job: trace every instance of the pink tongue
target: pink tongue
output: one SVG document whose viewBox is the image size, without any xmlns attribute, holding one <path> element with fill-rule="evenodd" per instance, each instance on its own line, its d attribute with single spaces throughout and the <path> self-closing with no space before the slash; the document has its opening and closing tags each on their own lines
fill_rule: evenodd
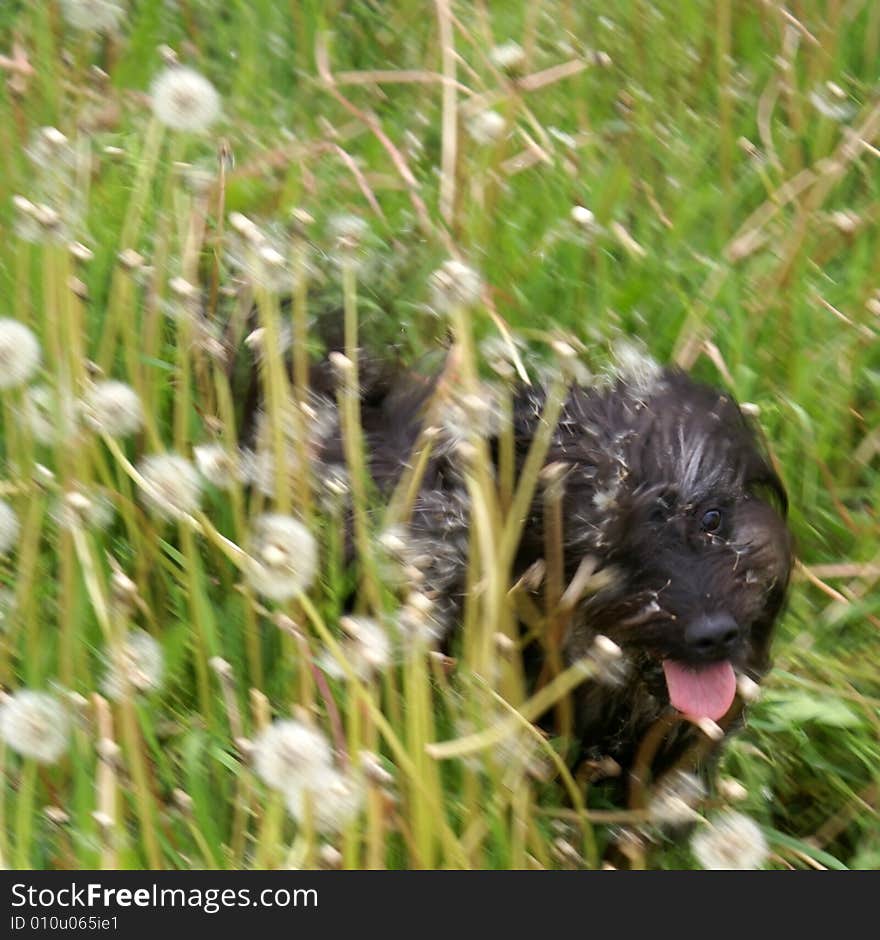
<svg viewBox="0 0 880 940">
<path fill-rule="evenodd" d="M 663 665 L 671 704 L 677 709 L 691 718 L 707 718 L 716 721 L 725 715 L 732 703 L 736 692 L 736 678 L 731 664 L 726 661 L 695 667 L 672 660 L 664 660 Z"/>
</svg>

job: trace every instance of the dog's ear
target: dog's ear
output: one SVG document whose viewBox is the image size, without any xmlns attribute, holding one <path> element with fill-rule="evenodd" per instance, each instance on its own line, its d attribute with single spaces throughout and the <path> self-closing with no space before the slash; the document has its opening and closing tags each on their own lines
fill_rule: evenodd
<svg viewBox="0 0 880 940">
<path fill-rule="evenodd" d="M 752 453 L 748 459 L 745 476 L 745 488 L 750 494 L 776 508 L 783 519 L 787 517 L 789 504 L 786 490 L 781 478 L 775 468 L 770 453 L 770 448 L 762 428 L 758 422 L 738 409 L 744 427 L 751 440 Z"/>
<path fill-rule="evenodd" d="M 788 499 L 786 490 L 780 478 L 768 465 L 764 465 L 759 473 L 749 478 L 746 485 L 747 491 L 752 495 L 766 502 L 775 507 L 783 518 L 787 517 L 788 507 Z"/>
</svg>

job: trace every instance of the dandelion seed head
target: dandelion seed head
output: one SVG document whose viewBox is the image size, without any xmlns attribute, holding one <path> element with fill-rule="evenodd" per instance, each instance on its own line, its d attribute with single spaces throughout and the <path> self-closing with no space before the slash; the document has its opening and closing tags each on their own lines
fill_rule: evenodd
<svg viewBox="0 0 880 940">
<path fill-rule="evenodd" d="M 37 171 L 43 171 L 51 175 L 51 178 L 37 180 L 37 189 L 40 193 L 40 198 L 44 198 L 47 191 L 44 185 L 52 181 L 58 183 L 63 182 L 66 186 L 69 182 L 68 174 L 76 168 L 76 154 L 67 137 L 55 127 L 45 126 L 36 130 L 29 139 L 25 152 Z M 32 211 L 38 207 L 31 205 Z"/>
<path fill-rule="evenodd" d="M 221 105 L 219 94 L 209 80 L 191 68 L 179 66 L 174 66 L 167 69 L 156 78 L 150 88 L 154 116 L 162 123 L 174 130 L 198 132 L 206 129 L 219 118 Z"/>
<path fill-rule="evenodd" d="M 587 208 L 581 205 L 576 205 L 571 209 L 570 216 L 571 220 L 580 227 L 590 229 L 595 226 L 595 217 L 593 212 Z"/>
<path fill-rule="evenodd" d="M 17 543 L 20 532 L 20 525 L 17 514 L 10 505 L 6 501 L 0 500 L 0 556 L 8 554 Z"/>
<path fill-rule="evenodd" d="M 386 630 L 373 618 L 362 616 L 345 616 L 340 622 L 345 635 L 341 643 L 343 655 L 347 663 L 361 680 L 366 680 L 387 669 L 391 663 L 392 657 L 391 641 Z M 330 667 L 331 672 L 342 672 L 341 665 L 328 653 L 325 661 Z"/>
<path fill-rule="evenodd" d="M 220 444 L 201 444 L 194 447 L 194 457 L 197 468 L 203 477 L 212 485 L 224 490 L 231 489 L 241 477 L 240 462 L 237 455 L 231 453 Z"/>
<path fill-rule="evenodd" d="M 112 522 L 115 508 L 104 490 L 85 491 L 77 488 L 67 491 L 53 509 L 53 516 L 59 527 L 65 530 L 76 528 L 86 528 L 98 531 L 106 530 Z"/>
<path fill-rule="evenodd" d="M 453 259 L 448 259 L 431 276 L 429 282 L 433 308 L 440 314 L 448 313 L 455 307 L 473 307 L 479 302 L 482 290 L 482 281 L 479 274 L 472 268 L 463 262 Z"/>
<path fill-rule="evenodd" d="M 619 484 L 613 483 L 605 489 L 596 491 L 593 496 L 593 504 L 600 514 L 607 517 L 617 509 L 619 492 Z"/>
<path fill-rule="evenodd" d="M 15 197 L 14 202 L 16 210 L 15 227 L 20 237 L 29 242 L 36 243 L 69 241 L 71 234 L 81 222 L 84 204 L 77 174 L 79 159 L 77 152 L 64 135 L 54 127 L 44 127 L 34 131 L 24 151 L 33 166 L 29 175 L 30 199 Z"/>
<path fill-rule="evenodd" d="M 480 342 L 480 353 L 492 369 L 503 379 L 513 379 L 517 370 L 517 359 L 521 360 L 525 345 L 519 337 L 513 336 L 492 335 Z"/>
<path fill-rule="evenodd" d="M 253 487 L 265 495 L 271 497 L 275 491 L 275 470 L 274 457 L 269 451 L 244 449 L 239 454 L 241 476 L 242 482 Z"/>
<path fill-rule="evenodd" d="M 34 438 L 38 443 L 49 446 L 67 438 L 73 433 L 75 426 L 75 416 L 69 400 L 59 400 L 55 390 L 45 384 L 27 388 L 22 399 L 21 412 L 25 424 L 29 427 Z"/>
<path fill-rule="evenodd" d="M 125 437 L 137 433 L 142 427 L 144 418 L 141 401 L 135 390 L 125 383 L 113 380 L 97 382 L 88 391 L 83 400 L 83 417 L 88 427 L 112 437 Z"/>
<path fill-rule="evenodd" d="M 369 259 L 369 249 L 370 227 L 364 219 L 353 214 L 343 213 L 332 216 L 329 220 L 327 227 L 330 243 L 329 257 L 337 266 L 361 269 Z"/>
<path fill-rule="evenodd" d="M 253 742 L 251 756 L 256 774 L 269 786 L 286 794 L 291 788 L 297 788 L 307 784 L 331 766 L 331 750 L 328 740 L 319 730 L 292 719 L 277 720 L 262 730 Z"/>
<path fill-rule="evenodd" d="M 42 228 L 37 220 L 37 208 L 31 201 L 20 195 L 15 195 L 11 201 L 15 210 L 14 229 L 17 236 L 24 241 L 33 244 L 41 241 L 42 234 Z"/>
<path fill-rule="evenodd" d="M 695 807 L 706 797 L 706 790 L 700 778 L 694 774 L 684 771 L 677 771 L 662 781 L 653 794 L 648 807 L 649 814 L 653 822 L 662 825 L 678 826 L 700 819 Z"/>
<path fill-rule="evenodd" d="M 351 774 L 344 774 L 327 765 L 303 785 L 287 789 L 287 806 L 292 816 L 299 822 L 304 822 L 307 811 L 311 813 L 312 822 L 317 832 L 328 834 L 340 832 L 357 817 L 364 803 L 365 794 L 362 782 Z"/>
<path fill-rule="evenodd" d="M 497 68 L 510 74 L 518 73 L 525 64 L 525 54 L 523 49 L 515 40 L 509 40 L 492 48 L 489 53 L 489 59 Z"/>
<path fill-rule="evenodd" d="M 120 700 L 133 693 L 150 693 L 160 686 L 164 669 L 164 658 L 162 647 L 150 634 L 142 630 L 133 630 L 126 638 L 120 649 L 112 652 L 109 658 L 108 669 L 101 688 L 110 700 Z"/>
<path fill-rule="evenodd" d="M 336 506 L 347 495 L 350 489 L 350 480 L 347 469 L 343 464 L 329 464 L 324 467 L 325 473 L 321 480 L 321 486 L 328 502 Z"/>
<path fill-rule="evenodd" d="M 405 652 L 420 651 L 433 648 L 438 644 L 444 632 L 441 623 L 435 618 L 435 604 L 427 595 L 419 591 L 412 591 L 397 614 L 395 626 L 400 641 Z"/>
<path fill-rule="evenodd" d="M 439 410 L 438 419 L 440 430 L 439 448 L 443 453 L 459 450 L 461 445 L 472 442 L 475 438 L 487 439 L 500 431 L 504 417 L 495 388 L 482 382 L 477 395 L 451 395 L 443 401 Z"/>
<path fill-rule="evenodd" d="M 505 132 L 506 122 L 502 115 L 492 110 L 483 110 L 472 116 L 468 121 L 466 126 L 469 134 L 476 143 L 483 146 L 491 144 L 499 140 Z"/>
<path fill-rule="evenodd" d="M 847 99 L 846 94 L 839 86 L 829 82 L 814 89 L 809 95 L 809 101 L 819 114 L 828 119 L 839 122 L 848 121 L 855 113 L 855 106 Z"/>
<path fill-rule="evenodd" d="M 192 463 L 178 455 L 169 453 L 147 456 L 140 461 L 137 468 L 142 478 L 141 495 L 146 506 L 160 518 L 167 520 L 179 519 L 198 510 L 201 496 L 201 478 Z"/>
<path fill-rule="evenodd" d="M 125 9 L 115 0 L 61 0 L 62 15 L 68 24 L 75 29 L 82 31 L 113 34 L 117 33 L 121 24 L 125 17 Z"/>
<path fill-rule="evenodd" d="M 7 697 L 0 710 L 0 735 L 11 748 L 23 756 L 44 764 L 54 764 L 68 748 L 70 727 L 68 712 L 57 698 L 47 693 L 23 689 Z"/>
<path fill-rule="evenodd" d="M 23 323 L 9 318 L 0 318 L 0 390 L 21 386 L 31 379 L 39 367 L 41 356 L 40 345 L 33 331 Z"/>
<path fill-rule="evenodd" d="M 231 232 L 226 244 L 227 258 L 230 266 L 238 276 L 250 284 L 260 286 L 277 293 L 293 291 L 297 283 L 297 272 L 293 265 L 294 250 L 289 233 L 276 226 L 270 226 L 263 230 L 248 218 L 238 213 L 231 213 L 230 218 Z M 312 277 L 317 273 L 307 264 L 307 276 Z"/>
<path fill-rule="evenodd" d="M 280 601 L 288 600 L 307 588 L 315 577 L 317 566 L 317 548 L 314 538 L 304 525 L 292 517 L 279 514 L 265 514 L 257 519 L 252 529 L 249 562 L 245 569 L 246 579 L 257 592 L 271 600 Z"/>
<path fill-rule="evenodd" d="M 700 866 L 707 870 L 756 870 L 762 868 L 769 855 L 768 845 L 761 829 L 754 819 L 740 812 L 726 811 L 714 817 L 707 826 L 696 832 L 691 841 L 691 848 Z"/>
<path fill-rule="evenodd" d="M 364 219 L 353 214 L 336 214 L 328 221 L 328 231 L 337 251 L 355 251 L 362 245 L 369 231 L 369 227 Z"/>
<path fill-rule="evenodd" d="M 642 398 L 650 397 L 658 392 L 662 383 L 662 368 L 640 345 L 628 340 L 618 340 L 612 350 L 614 362 L 613 374 L 635 397 Z"/>
</svg>

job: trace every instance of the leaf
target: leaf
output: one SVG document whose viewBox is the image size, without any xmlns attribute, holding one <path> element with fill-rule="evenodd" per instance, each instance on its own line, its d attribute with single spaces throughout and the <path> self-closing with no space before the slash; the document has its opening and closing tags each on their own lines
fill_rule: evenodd
<svg viewBox="0 0 880 940">
<path fill-rule="evenodd" d="M 826 868 L 833 870 L 850 870 L 845 864 L 832 855 L 805 841 L 788 836 L 775 830 L 768 830 L 770 843 L 794 850 L 814 860 Z"/>
<path fill-rule="evenodd" d="M 860 715 L 841 699 L 815 697 L 807 692 L 794 692 L 781 696 L 766 696 L 764 706 L 773 718 L 786 724 L 798 725 L 810 722 L 836 728 L 850 728 L 859 726 L 863 723 Z"/>
</svg>

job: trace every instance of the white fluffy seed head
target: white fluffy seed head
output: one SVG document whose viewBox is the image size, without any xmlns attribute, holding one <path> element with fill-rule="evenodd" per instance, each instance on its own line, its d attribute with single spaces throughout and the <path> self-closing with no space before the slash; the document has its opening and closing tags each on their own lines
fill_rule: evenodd
<svg viewBox="0 0 880 940">
<path fill-rule="evenodd" d="M 70 726 L 68 713 L 59 700 L 47 693 L 24 689 L 9 696 L 0 709 L 0 734 L 8 746 L 23 756 L 45 764 L 55 763 L 68 747 Z"/>
<path fill-rule="evenodd" d="M 467 123 L 468 133 L 477 144 L 486 145 L 493 143 L 499 140 L 505 132 L 506 122 L 502 115 L 492 110 L 484 110 L 474 115 Z"/>
<path fill-rule="evenodd" d="M 85 528 L 101 531 L 106 530 L 113 521 L 114 506 L 106 492 L 100 489 L 92 490 L 85 490 L 81 488 L 75 488 L 66 492 L 53 508 L 53 517 L 60 528 L 70 531 L 76 528 Z"/>
<path fill-rule="evenodd" d="M 290 719 L 276 721 L 260 732 L 253 742 L 252 757 L 255 772 L 268 786 L 285 793 L 308 784 L 331 766 L 331 750 L 327 738 L 318 730 L 298 721 Z"/>
<path fill-rule="evenodd" d="M 675 826 L 690 823 L 700 818 L 695 808 L 706 796 L 706 789 L 698 775 L 685 771 L 677 771 L 664 780 L 657 788 L 651 798 L 648 809 L 652 821 L 658 824 Z"/>
<path fill-rule="evenodd" d="M 8 554 L 13 548 L 17 542 L 20 531 L 20 524 L 17 515 L 11 506 L 5 501 L 0 500 L 0 556 Z"/>
<path fill-rule="evenodd" d="M 363 218 L 349 213 L 341 213 L 333 216 L 328 222 L 328 229 L 334 248 L 339 252 L 344 253 L 355 252 L 361 247 L 369 231 L 369 226 Z"/>
<path fill-rule="evenodd" d="M 450 259 L 443 263 L 431 276 L 429 282 L 433 307 L 440 313 L 448 313 L 455 307 L 472 307 L 479 301 L 482 289 L 482 281 L 479 274 L 468 265 L 455 259 Z"/>
<path fill-rule="evenodd" d="M 498 68 L 511 74 L 519 72 L 525 63 L 525 54 L 523 49 L 515 40 L 510 40 L 492 48 L 489 53 L 490 62 Z"/>
<path fill-rule="evenodd" d="M 341 625 L 345 635 L 341 645 L 346 660 L 358 677 L 365 680 L 385 670 L 390 666 L 392 658 L 392 646 L 387 631 L 373 618 L 362 616 L 347 616 L 342 618 Z"/>
<path fill-rule="evenodd" d="M 142 630 L 133 630 L 126 638 L 121 648 L 110 655 L 108 669 L 102 688 L 107 697 L 113 700 L 121 700 L 133 694 L 152 692 L 160 686 L 164 669 L 164 656 L 160 644 L 149 634 Z"/>
<path fill-rule="evenodd" d="M 658 392 L 662 384 L 662 368 L 647 352 L 643 346 L 628 339 L 619 339 L 614 345 L 612 350 L 614 362 L 613 373 L 633 394 L 640 398 L 646 398 Z"/>
<path fill-rule="evenodd" d="M 707 870 L 754 870 L 762 868 L 769 855 L 768 845 L 761 829 L 754 819 L 740 812 L 727 811 L 718 815 L 704 828 L 698 831 L 691 840 L 691 848 L 700 866 Z"/>
<path fill-rule="evenodd" d="M 362 782 L 350 774 L 343 774 L 328 765 L 303 785 L 287 789 L 287 806 L 292 816 L 299 822 L 303 822 L 309 812 L 314 827 L 319 833 L 330 834 L 341 832 L 358 815 L 364 802 L 365 794 Z"/>
<path fill-rule="evenodd" d="M 240 462 L 237 455 L 231 453 L 219 444 L 202 444 L 194 447 L 194 455 L 196 466 L 204 478 L 212 485 L 224 490 L 232 488 L 241 477 Z"/>
<path fill-rule="evenodd" d="M 593 212 L 584 206 L 578 204 L 572 207 L 570 214 L 571 220 L 578 225 L 587 228 L 593 227 L 595 223 L 595 217 Z"/>
<path fill-rule="evenodd" d="M 125 383 L 113 380 L 97 382 L 87 393 L 83 400 L 83 419 L 92 429 L 112 437 L 125 437 L 138 432 L 143 424 L 143 411 L 140 399 L 135 390 Z"/>
<path fill-rule="evenodd" d="M 317 565 L 317 548 L 314 538 L 304 525 L 292 517 L 280 514 L 265 514 L 257 519 L 252 527 L 249 561 L 245 569 L 247 580 L 258 593 L 272 600 L 284 602 L 309 587 L 315 576 Z"/>
<path fill-rule="evenodd" d="M 68 24 L 75 29 L 89 32 L 116 33 L 125 17 L 125 9 L 115 0 L 61 0 L 61 8 L 63 17 Z"/>
<path fill-rule="evenodd" d="M 19 386 L 24 384 L 32 378 L 40 364 L 41 354 L 40 345 L 33 331 L 24 324 L 16 320 L 8 318 L 0 318 L 0 390 Z"/>
<path fill-rule="evenodd" d="M 72 399 L 58 396 L 54 389 L 47 385 L 30 386 L 25 392 L 21 406 L 21 413 L 25 423 L 29 427 L 34 438 L 38 443 L 49 446 L 72 437 L 76 427 L 76 408 Z"/>
<path fill-rule="evenodd" d="M 146 457 L 141 460 L 137 468 L 142 478 L 141 491 L 142 498 L 147 507 L 159 517 L 168 520 L 179 519 L 196 511 L 199 507 L 201 492 L 201 479 L 194 466 L 183 457 L 173 454 L 161 454 Z"/>
<path fill-rule="evenodd" d="M 175 66 L 165 70 L 153 81 L 150 91 L 154 116 L 162 123 L 174 130 L 196 132 L 206 129 L 219 118 L 221 104 L 219 94 L 209 80 L 191 68 Z"/>
</svg>

